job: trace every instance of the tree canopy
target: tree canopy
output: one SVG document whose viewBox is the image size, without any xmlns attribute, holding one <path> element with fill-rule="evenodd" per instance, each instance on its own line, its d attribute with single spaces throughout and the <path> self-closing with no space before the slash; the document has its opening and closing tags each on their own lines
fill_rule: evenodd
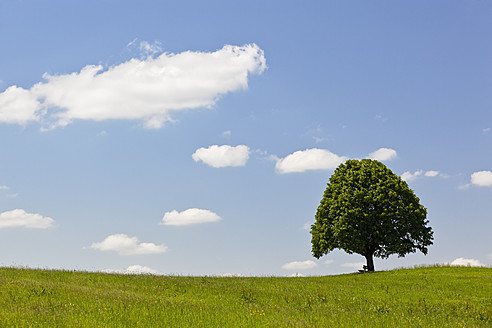
<svg viewBox="0 0 492 328">
<path fill-rule="evenodd" d="M 356 253 L 366 257 L 368 271 L 374 271 L 373 257 L 387 258 L 394 253 L 401 257 L 409 253 L 413 253 L 419 250 L 427 255 L 427 246 L 432 245 L 433 235 L 432 228 L 428 227 L 427 212 L 426 208 L 420 204 L 420 200 L 409 187 L 407 183 L 394 173 L 382 163 L 375 160 L 364 159 L 360 160 L 348 160 L 340 165 L 329 179 L 326 189 L 315 216 L 316 221 L 311 227 L 313 256 L 319 258 L 335 249 L 342 249 L 350 254 Z"/>
</svg>

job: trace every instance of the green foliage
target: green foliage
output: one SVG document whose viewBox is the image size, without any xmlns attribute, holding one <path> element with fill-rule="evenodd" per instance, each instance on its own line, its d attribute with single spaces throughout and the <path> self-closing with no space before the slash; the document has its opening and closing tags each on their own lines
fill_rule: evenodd
<svg viewBox="0 0 492 328">
<path fill-rule="evenodd" d="M 492 327 L 492 268 L 446 267 L 424 267 L 415 269 L 406 269 L 369 274 L 356 274 L 320 277 L 294 277 L 290 278 L 272 277 L 192 277 L 137 275 L 121 275 L 97 273 L 0 268 L 0 327 L 281 327 Z"/>
<path fill-rule="evenodd" d="M 342 249 L 351 254 L 355 253 L 360 254 L 372 260 L 372 256 L 386 258 L 394 253 L 400 256 L 419 250 L 426 254 L 428 246 L 432 244 L 433 233 L 426 220 L 427 210 L 419 203 L 419 199 L 403 180 L 382 163 L 375 160 L 364 159 L 362 160 L 349 160 L 339 166 L 330 178 L 315 217 L 316 221 L 311 227 L 313 255 L 317 258 L 337 248 Z"/>
</svg>

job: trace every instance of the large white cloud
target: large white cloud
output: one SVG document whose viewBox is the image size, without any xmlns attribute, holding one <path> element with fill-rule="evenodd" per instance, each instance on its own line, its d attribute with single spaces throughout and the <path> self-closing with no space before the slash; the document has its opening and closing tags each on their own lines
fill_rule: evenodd
<svg viewBox="0 0 492 328">
<path fill-rule="evenodd" d="M 180 212 L 174 210 L 170 212 L 166 212 L 161 221 L 160 224 L 167 225 L 182 226 L 203 223 L 220 221 L 221 217 L 215 213 L 209 210 L 195 208 L 191 208 Z"/>
<path fill-rule="evenodd" d="M 52 227 L 55 222 L 56 221 L 49 217 L 44 217 L 39 214 L 26 213 L 23 209 L 14 209 L 16 210 L 7 211 L 0 214 L 0 228 L 15 227 L 20 227 L 38 229 L 46 229 Z"/>
<path fill-rule="evenodd" d="M 313 149 L 307 149 L 303 151 L 297 151 L 282 158 L 277 160 L 275 168 L 277 172 L 283 174 L 287 173 L 302 172 L 309 170 L 324 170 L 336 168 L 340 163 L 344 162 L 347 158 L 343 156 L 339 156 L 327 150 L 323 149 L 311 148 Z"/>
<path fill-rule="evenodd" d="M 15 124 L 24 124 L 30 121 L 37 121 L 40 117 L 41 104 L 31 92 L 15 85 L 9 87 L 2 93 L 0 93 L 0 122 Z"/>
<path fill-rule="evenodd" d="M 485 266 L 484 264 L 480 263 L 480 261 L 475 259 L 458 258 L 456 259 L 449 264 L 452 266 L 463 266 L 480 267 Z"/>
<path fill-rule="evenodd" d="M 64 126 L 77 119 L 100 121 L 110 119 L 144 120 L 147 127 L 158 128 L 171 117 L 172 112 L 176 111 L 213 106 L 219 96 L 236 90 L 248 88 L 248 73 L 262 73 L 267 66 L 263 51 L 255 44 L 240 46 L 227 45 L 214 52 L 198 52 L 188 51 L 176 54 L 164 53 L 154 58 L 133 59 L 105 70 L 99 65 L 87 65 L 78 72 L 62 75 L 43 74 L 44 81 L 36 84 L 29 90 L 12 86 L 0 94 L 0 122 L 13 123 L 24 123 L 35 120 L 41 120 L 52 127 Z"/>
<path fill-rule="evenodd" d="M 97 243 L 93 243 L 89 248 L 90 248 L 102 251 L 114 251 L 122 255 L 135 255 L 154 254 L 158 254 L 166 252 L 167 247 L 163 245 L 157 245 L 153 243 L 139 243 L 138 237 L 130 237 L 124 234 L 115 234 L 107 237 L 101 242 Z"/>
<path fill-rule="evenodd" d="M 283 269 L 290 270 L 306 270 L 311 269 L 316 267 L 317 265 L 314 261 L 310 260 L 306 260 L 308 261 L 296 261 L 290 262 L 282 266 Z"/>
<path fill-rule="evenodd" d="M 388 148 L 379 148 L 379 149 L 369 154 L 369 158 L 380 161 L 387 161 L 393 159 L 397 157 L 397 153 L 394 149 Z"/>
<path fill-rule="evenodd" d="M 492 172 L 490 171 L 480 171 L 478 172 L 474 172 L 471 176 L 471 182 L 473 185 L 482 186 L 492 186 Z"/>
<path fill-rule="evenodd" d="M 193 160 L 197 162 L 201 161 L 212 167 L 218 168 L 231 166 L 235 167 L 240 166 L 244 166 L 249 158 L 250 150 L 248 146 L 242 145 L 235 146 L 235 147 L 227 145 L 217 146 L 219 145 L 213 145 L 207 148 L 200 148 L 195 151 L 192 155 Z"/>
</svg>

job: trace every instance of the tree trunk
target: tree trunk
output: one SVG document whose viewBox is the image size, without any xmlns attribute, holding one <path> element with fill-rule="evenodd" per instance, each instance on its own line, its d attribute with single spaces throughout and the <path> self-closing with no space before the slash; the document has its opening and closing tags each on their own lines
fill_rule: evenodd
<svg viewBox="0 0 492 328">
<path fill-rule="evenodd" d="M 369 272 L 373 272 L 375 271 L 374 268 L 373 253 L 366 255 L 365 256 L 367 264 L 367 271 Z"/>
</svg>

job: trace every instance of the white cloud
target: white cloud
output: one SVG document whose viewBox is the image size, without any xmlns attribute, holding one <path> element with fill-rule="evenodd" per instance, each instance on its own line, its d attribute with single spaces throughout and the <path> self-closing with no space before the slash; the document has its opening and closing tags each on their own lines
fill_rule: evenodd
<svg viewBox="0 0 492 328">
<path fill-rule="evenodd" d="M 15 227 L 20 227 L 38 229 L 46 229 L 52 227 L 55 222 L 52 218 L 44 217 L 39 214 L 34 214 L 28 213 L 21 209 L 16 209 L 14 210 L 0 213 L 0 228 Z"/>
<path fill-rule="evenodd" d="M 362 265 L 366 265 L 366 262 L 352 262 L 348 263 L 344 263 L 340 265 L 343 267 L 354 269 L 360 269 L 364 266 Z"/>
<path fill-rule="evenodd" d="M 302 151 L 297 151 L 283 158 L 277 160 L 275 168 L 277 172 L 283 174 L 287 173 L 302 172 L 309 170 L 324 170 L 336 168 L 340 163 L 344 162 L 347 158 L 342 156 L 339 156 L 327 150 L 323 149 L 312 148 Z"/>
<path fill-rule="evenodd" d="M 282 266 L 283 269 L 290 270 L 305 270 L 314 268 L 318 265 L 314 262 L 315 261 L 309 260 L 305 261 L 296 261 L 290 262 Z"/>
<path fill-rule="evenodd" d="M 141 43 L 140 41 L 140 51 L 147 55 L 148 56 L 153 56 L 157 54 L 158 53 L 162 52 L 162 48 L 160 43 L 158 42 L 153 43 L 155 44 L 150 44 L 146 41 L 142 41 Z"/>
<path fill-rule="evenodd" d="M 394 149 L 388 148 L 379 148 L 379 149 L 369 154 L 369 158 L 380 161 L 387 161 L 393 159 L 397 157 L 397 153 Z"/>
<path fill-rule="evenodd" d="M 221 95 L 248 87 L 248 74 L 253 73 L 261 74 L 266 68 L 266 61 L 262 50 L 255 43 L 240 47 L 228 45 L 214 52 L 199 52 L 187 51 L 177 54 L 164 53 L 154 58 L 150 56 L 144 59 L 134 58 L 106 70 L 100 65 L 87 65 L 78 72 L 62 75 L 43 74 L 44 81 L 38 83 L 29 90 L 13 86 L 0 94 L 0 122 L 23 124 L 27 122 L 40 120 L 51 128 L 68 125 L 74 120 L 90 120 L 99 121 L 112 119 L 143 120 L 148 128 L 158 128 L 171 118 L 171 114 L 176 111 L 213 106 Z M 151 53 L 158 51 L 156 47 L 141 42 L 142 50 Z"/>
<path fill-rule="evenodd" d="M 382 116 L 384 115 L 378 114 L 375 115 L 375 120 L 382 122 L 386 122 L 388 119 L 389 118 Z"/>
<path fill-rule="evenodd" d="M 314 136 L 311 137 L 315 140 L 316 143 L 320 143 L 326 140 L 326 138 Z"/>
<path fill-rule="evenodd" d="M 439 171 L 431 170 L 427 171 L 419 170 L 413 173 L 409 172 L 410 171 L 404 172 L 401 176 L 401 178 L 405 181 L 411 181 L 416 179 L 421 176 L 430 177 L 442 176 Z"/>
<path fill-rule="evenodd" d="M 158 271 L 146 266 L 137 265 L 134 265 L 130 266 L 124 270 L 119 270 L 107 269 L 101 271 L 107 273 L 130 274 L 159 274 L 159 272 Z"/>
<path fill-rule="evenodd" d="M 491 131 L 491 128 L 489 127 L 487 128 L 482 129 L 482 131 L 483 133 L 487 133 Z"/>
<path fill-rule="evenodd" d="M 157 41 L 156 41 L 152 44 L 146 41 L 141 41 L 137 38 L 135 38 L 135 39 L 128 43 L 127 45 L 127 49 L 131 52 L 137 49 L 142 58 L 148 57 L 151 56 L 151 57 L 163 51 L 161 42 Z"/>
<path fill-rule="evenodd" d="M 401 178 L 405 181 L 411 181 L 415 179 L 423 174 L 423 171 L 421 170 L 417 171 L 413 172 L 415 173 L 408 172 L 410 171 L 404 172 L 401 176 Z"/>
<path fill-rule="evenodd" d="M 137 237 L 130 237 L 124 234 L 115 234 L 107 237 L 101 242 L 97 243 L 93 243 L 89 248 L 90 248 L 102 251 L 114 251 L 122 255 L 135 255 L 154 254 L 158 254 L 166 252 L 167 247 L 163 245 L 157 245 L 153 243 L 139 243 L 139 242 Z"/>
<path fill-rule="evenodd" d="M 203 223 L 212 222 L 216 222 L 222 219 L 220 216 L 213 212 L 208 210 L 195 208 L 191 208 L 181 212 L 174 210 L 170 212 L 165 213 L 160 224 L 165 225 L 183 226 L 188 225 Z"/>
<path fill-rule="evenodd" d="M 334 263 L 334 260 L 329 260 L 331 259 L 327 260 L 324 262 L 327 266 L 328 265 Z"/>
<path fill-rule="evenodd" d="M 2 185 L 1 187 L 0 185 L 0 190 L 9 190 L 9 187 L 4 185 Z"/>
<path fill-rule="evenodd" d="M 158 272 L 158 271 L 146 266 L 136 265 L 131 265 L 133 266 L 129 266 L 125 271 L 126 273 L 133 274 L 157 274 Z"/>
<path fill-rule="evenodd" d="M 471 182 L 473 185 L 482 186 L 492 186 L 492 172 L 490 171 L 480 171 L 478 172 L 474 172 L 471 176 Z"/>
<path fill-rule="evenodd" d="M 0 122 L 14 124 L 25 124 L 31 121 L 38 121 L 40 118 L 42 105 L 30 91 L 14 85 L 8 88 L 2 93 L 0 93 Z"/>
<path fill-rule="evenodd" d="M 450 263 L 450 265 L 455 266 L 468 266 L 477 267 L 486 266 L 478 261 L 479 260 L 474 259 L 458 258 L 456 259 Z"/>
<path fill-rule="evenodd" d="M 232 132 L 230 131 L 232 130 L 227 130 L 222 133 L 222 137 L 230 137 Z"/>
<path fill-rule="evenodd" d="M 210 166 L 217 168 L 227 167 L 230 166 L 234 167 L 241 166 L 245 166 L 247 161 L 249 158 L 250 150 L 248 146 L 242 145 L 235 146 L 235 147 L 227 145 L 217 146 L 219 145 L 213 145 L 207 148 L 200 148 L 195 151 L 192 157 L 195 162 L 201 161 Z"/>
</svg>

